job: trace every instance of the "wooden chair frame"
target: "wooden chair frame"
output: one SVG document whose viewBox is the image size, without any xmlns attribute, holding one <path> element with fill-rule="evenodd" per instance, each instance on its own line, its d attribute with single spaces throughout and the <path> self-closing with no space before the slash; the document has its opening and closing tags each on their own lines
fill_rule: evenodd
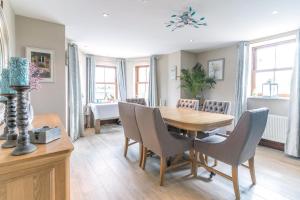
<svg viewBox="0 0 300 200">
<path fill-rule="evenodd" d="M 175 163 L 167 167 L 167 158 L 165 157 L 160 157 L 160 186 L 164 186 L 165 176 L 166 171 L 169 171 L 186 165 L 191 164 L 191 173 L 192 175 L 194 170 L 195 172 L 194 159 L 195 161 L 194 156 L 195 156 L 193 147 L 191 148 L 189 152 L 190 152 L 188 161 L 179 162 L 180 158 L 184 155 L 182 154 L 177 154 L 174 161 L 172 162 Z M 145 147 L 143 147 L 143 153 L 141 169 L 145 170 L 146 161 L 147 159 L 147 155 L 148 149 Z"/>
<path fill-rule="evenodd" d="M 198 166 L 204 167 L 205 169 L 213 174 L 217 174 L 233 182 L 234 191 L 235 193 L 236 199 L 240 199 L 239 183 L 238 178 L 238 166 L 234 165 L 230 166 L 232 167 L 232 175 L 230 176 L 220 171 L 219 171 L 212 167 L 208 166 L 204 155 L 205 154 L 198 152 L 197 151 L 194 157 L 194 163 L 193 165 L 194 167 L 195 165 L 193 174 L 195 178 L 197 175 Z M 254 157 L 253 157 L 248 160 L 249 167 L 248 165 L 242 164 L 242 165 L 250 170 L 250 175 L 254 186 L 256 184 L 256 180 L 254 162 Z M 199 163 L 198 159 L 199 157 L 200 161 Z"/>
<path fill-rule="evenodd" d="M 128 147 L 134 144 L 139 143 L 135 141 L 130 143 L 130 138 L 128 138 L 125 136 L 124 152 L 124 157 L 127 157 Z M 140 168 L 142 164 L 143 152 L 143 146 L 140 142 L 139 145 L 139 164 Z"/>
</svg>

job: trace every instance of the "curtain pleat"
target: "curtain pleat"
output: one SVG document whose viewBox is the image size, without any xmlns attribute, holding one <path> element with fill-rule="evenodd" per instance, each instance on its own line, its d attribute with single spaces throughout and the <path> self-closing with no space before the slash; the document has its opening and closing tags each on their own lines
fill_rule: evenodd
<svg viewBox="0 0 300 200">
<path fill-rule="evenodd" d="M 247 108 L 247 95 L 249 67 L 249 62 L 248 64 L 249 56 L 249 42 L 248 42 L 243 41 L 238 44 L 238 66 L 236 79 L 235 100 L 235 122 L 236 124 L 238 120 L 242 114 Z"/>
<path fill-rule="evenodd" d="M 120 98 L 121 101 L 125 101 L 127 97 L 126 80 L 126 60 L 124 59 L 117 59 L 117 70 L 118 86 L 119 90 Z"/>
<path fill-rule="evenodd" d="M 158 105 L 158 94 L 157 83 L 157 56 L 151 56 L 150 59 L 149 80 L 149 85 L 148 100 L 148 104 L 150 107 L 154 107 Z"/>
<path fill-rule="evenodd" d="M 73 141 L 77 140 L 81 135 L 82 137 L 84 132 L 83 113 L 82 101 L 81 97 L 80 72 L 78 56 L 78 49 L 77 45 L 73 44 L 68 44 L 68 99 L 69 113 L 68 111 L 69 117 L 69 127 L 68 132 L 69 130 L 69 135 Z"/>
<path fill-rule="evenodd" d="M 297 43 L 296 48 L 296 64 L 293 70 L 292 80 L 291 82 L 290 101 L 288 127 L 287 137 L 285 147 L 285 153 L 288 155 L 295 157 L 300 157 L 300 30 L 298 30 L 296 39 Z"/>
<path fill-rule="evenodd" d="M 90 55 L 89 54 L 86 58 L 86 94 L 86 104 L 93 103 L 95 102 L 95 61 L 94 56 Z"/>
</svg>

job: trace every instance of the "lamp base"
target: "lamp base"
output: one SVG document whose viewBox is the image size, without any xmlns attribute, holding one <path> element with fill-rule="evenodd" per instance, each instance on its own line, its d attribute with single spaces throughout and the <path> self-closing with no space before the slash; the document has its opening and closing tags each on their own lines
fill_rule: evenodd
<svg viewBox="0 0 300 200">
<path fill-rule="evenodd" d="M 8 129 L 9 128 L 5 127 L 2 134 L 0 136 L 0 140 L 6 140 L 7 136 L 9 132 L 8 133 Z"/>
<path fill-rule="evenodd" d="M 34 145 L 30 143 L 25 145 L 22 144 L 18 144 L 14 150 L 13 149 L 12 155 L 17 156 L 31 153 L 37 150 L 37 147 Z"/>
<path fill-rule="evenodd" d="M 17 146 L 17 139 L 18 135 L 16 134 L 8 134 L 6 138 L 6 141 L 0 146 L 3 148 L 12 148 Z"/>
</svg>

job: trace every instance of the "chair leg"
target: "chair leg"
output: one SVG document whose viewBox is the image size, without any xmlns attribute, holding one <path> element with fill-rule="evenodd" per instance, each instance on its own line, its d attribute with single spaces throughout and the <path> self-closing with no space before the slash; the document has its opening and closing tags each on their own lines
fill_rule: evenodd
<svg viewBox="0 0 300 200">
<path fill-rule="evenodd" d="M 209 156 L 205 155 L 205 161 L 208 166 L 208 157 Z"/>
<path fill-rule="evenodd" d="M 142 164 L 142 168 L 144 171 L 145 168 L 147 156 L 147 151 L 148 151 L 146 147 L 143 147 L 143 157 L 142 161 L 143 159 Z"/>
<path fill-rule="evenodd" d="M 160 163 L 160 186 L 163 186 L 164 184 L 164 177 L 166 169 L 166 158 L 162 157 L 161 156 Z"/>
<path fill-rule="evenodd" d="M 199 156 L 199 152 L 196 152 L 195 150 L 194 161 L 193 176 L 196 177 L 198 172 L 198 162 L 197 164 Z"/>
<path fill-rule="evenodd" d="M 189 157 L 191 164 L 191 173 L 193 176 L 195 169 L 194 171 L 195 166 L 195 162 L 196 164 L 195 159 L 195 152 L 193 148 L 191 148 L 189 152 Z"/>
<path fill-rule="evenodd" d="M 139 166 L 141 167 L 142 166 L 143 158 L 143 147 L 142 143 L 139 143 Z"/>
<path fill-rule="evenodd" d="M 234 190 L 236 198 L 237 199 L 239 200 L 240 198 L 239 184 L 238 179 L 238 166 L 232 166 L 232 178 Z"/>
<path fill-rule="evenodd" d="M 124 150 L 124 157 L 128 156 L 127 155 L 128 148 L 129 142 L 129 138 L 125 137 L 125 141 Z"/>
<path fill-rule="evenodd" d="M 256 183 L 255 166 L 254 168 L 254 157 L 252 157 L 252 158 L 248 160 L 250 173 L 253 185 L 257 184 Z"/>
</svg>

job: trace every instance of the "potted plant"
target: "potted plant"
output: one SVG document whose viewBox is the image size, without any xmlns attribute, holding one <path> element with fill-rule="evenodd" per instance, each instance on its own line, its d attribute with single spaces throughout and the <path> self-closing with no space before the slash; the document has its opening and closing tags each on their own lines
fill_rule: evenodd
<svg viewBox="0 0 300 200">
<path fill-rule="evenodd" d="M 181 87 L 185 89 L 191 97 L 192 98 L 199 98 L 200 100 L 200 106 L 204 102 L 204 98 L 203 93 L 205 90 L 213 88 L 216 83 L 215 79 L 213 78 L 208 77 L 203 67 L 200 63 L 197 63 L 191 70 L 187 69 L 182 69 L 180 78 L 181 80 Z"/>
</svg>

